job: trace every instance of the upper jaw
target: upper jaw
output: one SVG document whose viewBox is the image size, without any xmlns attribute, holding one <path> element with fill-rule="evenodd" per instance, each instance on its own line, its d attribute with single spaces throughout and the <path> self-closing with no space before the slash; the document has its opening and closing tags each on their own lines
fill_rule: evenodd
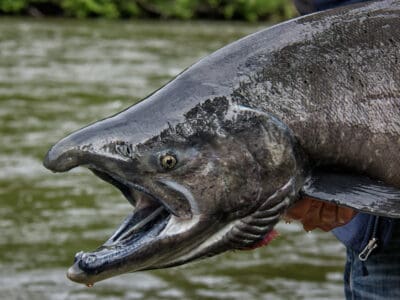
<svg viewBox="0 0 400 300">
<path fill-rule="evenodd" d="M 161 197 L 158 196 L 148 188 L 141 184 L 128 180 L 121 176 L 101 170 L 92 166 L 90 169 L 94 174 L 103 180 L 113 185 L 118 188 L 129 202 L 135 207 L 138 205 L 138 199 L 146 198 L 148 203 L 157 204 L 162 206 L 171 214 L 177 217 L 183 217 L 188 214 L 184 214 L 166 201 Z"/>
</svg>

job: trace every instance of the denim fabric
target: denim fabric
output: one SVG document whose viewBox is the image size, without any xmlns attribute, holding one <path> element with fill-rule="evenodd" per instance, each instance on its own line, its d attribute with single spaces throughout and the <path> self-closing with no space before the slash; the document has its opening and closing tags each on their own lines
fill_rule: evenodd
<svg viewBox="0 0 400 300">
<path fill-rule="evenodd" d="M 347 258 L 344 277 L 346 300 L 400 300 L 400 220 L 395 220 L 393 230 L 392 237 L 385 247 L 379 251 L 373 252 L 369 258 L 364 263 L 358 259 L 359 252 L 355 251 L 350 248 L 347 249 Z"/>
<path fill-rule="evenodd" d="M 362 213 L 358 213 L 349 223 L 343 226 L 335 228 L 332 232 L 347 248 L 351 248 L 357 252 L 361 252 L 373 236 L 377 238 L 379 248 L 375 252 L 383 249 L 391 238 L 394 219 L 383 217 L 378 217 L 373 215 Z M 374 230 L 375 222 L 379 222 L 375 233 Z"/>
</svg>

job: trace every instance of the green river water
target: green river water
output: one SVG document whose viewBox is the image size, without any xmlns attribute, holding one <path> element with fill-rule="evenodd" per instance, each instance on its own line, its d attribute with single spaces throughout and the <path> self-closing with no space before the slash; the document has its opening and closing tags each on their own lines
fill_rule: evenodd
<svg viewBox="0 0 400 300">
<path fill-rule="evenodd" d="M 267 247 L 251 251 L 239 251 L 177 268 L 128 274 L 98 283 L 91 289 L 71 282 L 64 276 L 76 252 L 95 249 L 113 232 L 131 208 L 127 201 L 112 186 L 100 181 L 88 171 L 79 168 L 66 174 L 53 174 L 42 167 L 41 162 L 49 146 L 68 133 L 94 121 L 120 111 L 159 87 L 201 57 L 238 38 L 267 26 L 259 25 L 199 22 L 192 23 L 156 22 L 125 22 L 13 19 L 1 18 L 0 23 L 0 263 L 0 299 L 14 300 L 117 299 L 343 299 L 342 284 L 342 272 L 344 261 L 344 248 L 328 233 L 317 232 L 305 233 L 298 224 L 278 224 L 280 236 Z"/>
</svg>

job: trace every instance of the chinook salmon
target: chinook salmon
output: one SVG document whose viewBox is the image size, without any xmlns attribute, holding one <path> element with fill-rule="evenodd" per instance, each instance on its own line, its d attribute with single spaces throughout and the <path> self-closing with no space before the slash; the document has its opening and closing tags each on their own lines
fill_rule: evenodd
<svg viewBox="0 0 400 300">
<path fill-rule="evenodd" d="M 248 36 L 221 49 L 199 61 L 149 97 L 118 114 L 90 125 L 73 133 L 60 141 L 50 149 L 44 161 L 46 167 L 55 172 L 63 172 L 79 166 L 86 167 L 99 177 L 117 187 L 132 205 L 133 211 L 111 237 L 94 252 L 78 253 L 67 275 L 72 281 L 89 284 L 126 272 L 170 267 L 218 254 L 228 250 L 250 248 L 267 243 L 272 237 L 273 228 L 290 205 L 305 196 L 354 208 L 359 211 L 396 218 L 400 216 L 400 0 L 370 3 L 332 10 L 294 19 Z"/>
</svg>

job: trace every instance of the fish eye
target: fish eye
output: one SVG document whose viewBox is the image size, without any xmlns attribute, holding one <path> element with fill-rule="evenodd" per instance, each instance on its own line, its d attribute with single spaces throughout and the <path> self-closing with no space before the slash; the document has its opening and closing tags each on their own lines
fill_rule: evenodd
<svg viewBox="0 0 400 300">
<path fill-rule="evenodd" d="M 177 162 L 177 158 L 174 155 L 170 154 L 165 154 L 160 157 L 160 163 L 163 169 L 167 170 L 171 170 L 172 169 L 176 166 Z"/>
</svg>

